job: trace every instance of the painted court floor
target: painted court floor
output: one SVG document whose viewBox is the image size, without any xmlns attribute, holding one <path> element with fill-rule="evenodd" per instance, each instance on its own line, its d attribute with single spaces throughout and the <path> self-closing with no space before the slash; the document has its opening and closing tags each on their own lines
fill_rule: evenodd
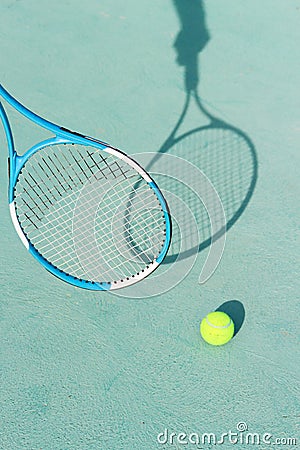
<svg viewBox="0 0 300 450">
<path fill-rule="evenodd" d="M 152 174 L 170 202 L 174 233 L 170 250 L 159 271 L 133 287 L 113 293 L 85 291 L 66 284 L 52 276 L 27 254 L 11 223 L 7 201 L 7 147 L 2 126 L 0 136 L 0 450 L 134 450 L 168 448 L 261 448 L 296 448 L 299 443 L 299 176 L 300 0 L 125 0 L 51 0 L 0 0 L 0 82 L 26 106 L 51 121 L 110 143 L 136 158 Z M 218 309 L 229 313 L 235 322 L 236 334 L 224 347 L 213 347 L 204 342 L 199 333 L 200 320 L 209 312 Z M 48 135 L 9 109 L 18 151 L 22 152 Z M 224 220 L 213 192 L 217 193 L 224 211 Z"/>
</svg>

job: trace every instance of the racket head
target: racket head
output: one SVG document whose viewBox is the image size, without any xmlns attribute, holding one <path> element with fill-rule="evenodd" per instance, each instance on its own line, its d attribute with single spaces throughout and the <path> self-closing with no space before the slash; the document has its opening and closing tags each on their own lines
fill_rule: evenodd
<svg viewBox="0 0 300 450">
<path fill-rule="evenodd" d="M 123 152 L 95 139 L 83 136 L 39 118 L 40 125 L 55 133 L 55 137 L 36 144 L 21 156 L 16 154 L 9 122 L 1 103 L 0 114 L 8 142 L 10 160 L 9 175 L 9 204 L 12 221 L 21 240 L 31 254 L 50 272 L 62 280 L 78 287 L 94 290 L 107 290 L 118 289 L 138 282 L 154 271 L 166 256 L 171 240 L 171 220 L 167 202 L 155 182 L 141 166 Z M 138 189 L 134 204 L 130 208 L 131 212 L 130 217 L 126 214 L 132 191 Z M 35 113 L 27 114 L 28 110 L 17 102 L 19 111 L 35 122 Z"/>
</svg>

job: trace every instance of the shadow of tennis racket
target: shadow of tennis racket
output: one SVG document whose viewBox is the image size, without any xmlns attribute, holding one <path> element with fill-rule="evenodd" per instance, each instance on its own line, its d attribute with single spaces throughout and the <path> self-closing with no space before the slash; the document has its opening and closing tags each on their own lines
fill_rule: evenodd
<svg viewBox="0 0 300 450">
<path fill-rule="evenodd" d="M 200 238 L 199 245 L 188 246 L 188 242 L 193 241 L 191 234 L 195 232 L 195 228 L 190 227 L 190 221 L 185 221 L 185 217 L 180 218 L 181 230 L 173 229 L 172 243 L 163 264 L 171 264 L 178 258 L 182 259 L 190 256 L 205 249 L 234 225 L 246 208 L 253 194 L 257 180 L 258 168 L 256 150 L 249 136 L 243 131 L 211 113 L 203 103 L 198 93 L 199 76 L 198 59 L 198 54 L 204 49 L 210 38 L 205 22 L 205 13 L 202 1 L 198 0 L 188 3 L 184 0 L 172 0 L 181 24 L 181 29 L 175 39 L 174 47 L 177 53 L 177 64 L 185 68 L 184 79 L 186 95 L 181 115 L 170 134 L 148 166 L 146 170 L 157 167 L 159 160 L 164 165 L 162 155 L 167 154 L 179 157 L 165 160 L 166 167 L 161 168 L 167 174 L 176 172 L 180 174 L 185 170 L 189 171 L 183 178 L 189 177 L 190 188 L 168 176 L 155 175 L 157 181 L 162 189 L 176 194 L 193 212 Z M 222 227 L 212 235 L 210 218 L 204 205 L 195 192 L 200 185 L 196 172 L 192 174 L 189 170 L 189 165 L 182 164 L 182 159 L 192 164 L 201 170 L 208 178 L 216 190 L 223 205 L 226 217 L 226 227 Z M 187 115 L 192 101 L 198 110 L 201 125 L 192 128 L 188 131 L 179 131 L 188 126 Z M 176 164 L 179 166 L 171 168 L 169 164 Z M 207 193 L 203 192 L 202 199 L 206 197 Z"/>
<path fill-rule="evenodd" d="M 185 96 L 182 111 L 171 132 L 158 151 L 150 154 L 138 154 L 134 157 L 152 174 L 162 190 L 169 203 L 172 217 L 172 240 L 168 253 L 156 275 L 144 281 L 140 292 L 132 289 L 129 295 L 134 298 L 156 295 L 173 287 L 188 274 L 200 252 L 209 247 L 209 251 L 199 279 L 199 283 L 206 282 L 218 266 L 224 247 L 226 230 L 230 229 L 246 208 L 253 194 L 257 178 L 257 158 L 254 145 L 246 133 L 210 112 L 198 94 L 199 77 L 198 54 L 204 49 L 210 38 L 205 22 L 205 13 L 202 1 L 173 0 L 181 25 L 181 29 L 176 37 L 174 47 L 177 53 L 177 64 L 184 67 L 184 76 Z M 134 192 L 129 197 L 126 207 L 125 222 L 130 225 L 136 197 Z M 197 108 L 193 113 L 193 127 L 188 119 L 192 107 Z M 130 226 L 127 238 L 129 245 L 132 241 Z M 195 126 L 195 119 L 199 112 L 199 125 Z"/>
</svg>

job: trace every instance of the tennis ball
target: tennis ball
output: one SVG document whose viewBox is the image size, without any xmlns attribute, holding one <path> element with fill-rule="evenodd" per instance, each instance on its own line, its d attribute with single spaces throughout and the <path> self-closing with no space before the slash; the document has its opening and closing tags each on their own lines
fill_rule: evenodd
<svg viewBox="0 0 300 450">
<path fill-rule="evenodd" d="M 233 336 L 234 332 L 234 324 L 232 320 L 226 313 L 219 311 L 209 313 L 201 322 L 200 329 L 201 337 L 208 343 L 216 346 L 225 344 L 230 341 Z"/>
</svg>

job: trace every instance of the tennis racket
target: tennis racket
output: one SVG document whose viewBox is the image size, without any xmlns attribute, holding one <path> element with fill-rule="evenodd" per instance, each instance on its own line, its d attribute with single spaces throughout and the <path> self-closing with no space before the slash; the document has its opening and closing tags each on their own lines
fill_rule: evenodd
<svg viewBox="0 0 300 450">
<path fill-rule="evenodd" d="M 0 116 L 7 140 L 9 156 L 9 185 L 8 196 L 10 212 L 13 224 L 22 242 L 30 253 L 51 273 L 63 281 L 81 288 L 96 290 L 112 290 L 131 285 L 145 278 L 156 269 L 166 256 L 171 241 L 171 221 L 168 206 L 160 190 L 149 174 L 137 163 L 121 151 L 103 142 L 56 125 L 40 117 L 25 107 L 11 95 L 0 84 L 0 96 L 12 107 L 32 122 L 54 134 L 51 138 L 37 143 L 21 155 L 16 153 L 12 131 L 5 109 L 0 102 Z M 137 189 L 130 215 L 126 213 L 133 189 Z"/>
</svg>

